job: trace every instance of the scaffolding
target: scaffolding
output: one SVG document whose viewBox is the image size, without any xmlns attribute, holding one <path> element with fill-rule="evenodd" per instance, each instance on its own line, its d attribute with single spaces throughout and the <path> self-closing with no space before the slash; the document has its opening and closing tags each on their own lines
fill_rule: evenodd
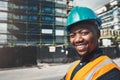
<svg viewBox="0 0 120 80">
<path fill-rule="evenodd" d="M 56 35 L 56 30 L 57 28 L 59 32 L 61 30 L 64 34 L 64 28 L 65 24 L 66 12 L 65 14 L 66 8 L 66 4 L 62 4 L 64 3 L 63 1 L 59 2 L 55 0 L 19 0 L 0 0 L 0 3 L 5 5 L 1 8 L 0 9 L 0 14 L 6 14 L 6 20 L 4 20 L 0 19 L 1 26 L 4 22 L 6 26 L 5 32 L 7 33 L 0 33 L 1 34 L 5 36 L 6 36 L 5 40 L 3 39 L 0 40 L 1 43 L 0 44 L 10 46 L 21 46 L 19 45 L 26 46 L 30 46 L 28 45 L 35 46 L 40 46 L 48 44 L 51 45 L 64 44 L 66 40 L 64 40 L 65 37 L 63 33 L 63 35 Z M 56 10 L 61 11 L 60 13 L 56 11 Z M 7 9 L 1 9 L 5 7 Z M 58 40 L 61 39 L 62 41 Z M 0 18 L 2 17 L 1 15 Z M 4 42 L 5 41 L 6 39 L 6 42 Z M 57 12 L 57 14 L 55 13 Z M 3 43 L 2 41 L 3 40 Z"/>
</svg>

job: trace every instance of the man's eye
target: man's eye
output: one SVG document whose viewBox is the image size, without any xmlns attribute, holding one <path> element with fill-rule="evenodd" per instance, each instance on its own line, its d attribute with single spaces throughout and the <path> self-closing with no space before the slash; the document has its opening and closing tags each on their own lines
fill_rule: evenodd
<svg viewBox="0 0 120 80">
<path fill-rule="evenodd" d="M 82 32 L 80 33 L 84 36 L 89 34 L 89 32 Z"/>
<path fill-rule="evenodd" d="M 69 36 L 70 38 L 74 38 L 76 36 L 74 34 L 70 34 Z"/>
</svg>

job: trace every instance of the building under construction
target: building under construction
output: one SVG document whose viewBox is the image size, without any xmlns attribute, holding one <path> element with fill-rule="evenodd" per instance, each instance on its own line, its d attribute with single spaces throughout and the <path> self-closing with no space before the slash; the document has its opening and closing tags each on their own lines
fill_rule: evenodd
<svg viewBox="0 0 120 80">
<path fill-rule="evenodd" d="M 64 31 L 66 11 L 66 3 L 65 1 L 47 0 L 0 0 L 0 26 L 1 24 L 0 31 L 1 29 L 0 34 L 1 37 L 0 42 L 1 46 L 20 46 L 18 45 L 26 46 L 30 46 L 30 45 L 34 46 L 51 45 L 59 44 L 63 44 L 67 41 L 65 41 Z"/>
<path fill-rule="evenodd" d="M 37 55 L 38 52 L 38 57 L 41 58 L 41 56 L 46 56 L 45 58 L 49 57 L 49 54 L 46 54 L 50 51 L 49 50 L 49 46 L 53 46 L 60 45 L 61 48 L 62 46 L 61 45 L 66 44 L 67 40 L 66 39 L 66 34 L 64 30 L 65 26 L 66 14 L 66 0 L 61 0 L 63 1 L 57 0 L 0 0 L 0 39 L 1 53 L 0 53 L 4 58 L 0 60 L 1 61 L 0 64 L 1 67 L 13 65 L 14 66 L 17 64 L 23 65 L 27 64 L 31 64 L 36 63 Z M 48 51 L 48 52 L 45 53 L 45 51 Z"/>
</svg>

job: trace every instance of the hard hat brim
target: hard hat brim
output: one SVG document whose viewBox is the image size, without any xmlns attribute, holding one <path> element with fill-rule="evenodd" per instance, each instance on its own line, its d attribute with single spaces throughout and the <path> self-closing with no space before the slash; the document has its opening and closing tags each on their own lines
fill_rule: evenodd
<svg viewBox="0 0 120 80">
<path fill-rule="evenodd" d="M 88 24 L 90 22 L 94 23 L 92 24 L 97 24 L 98 29 L 100 29 L 101 26 L 101 22 L 96 20 L 97 19 L 88 19 L 90 20 L 85 20 L 79 21 L 73 24 L 67 26 L 65 30 L 68 32 L 69 32 L 71 28 L 79 24 Z"/>
</svg>

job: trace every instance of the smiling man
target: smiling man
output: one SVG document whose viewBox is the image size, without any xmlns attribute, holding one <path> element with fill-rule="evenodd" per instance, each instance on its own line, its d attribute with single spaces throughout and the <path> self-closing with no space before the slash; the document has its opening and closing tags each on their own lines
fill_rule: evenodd
<svg viewBox="0 0 120 80">
<path fill-rule="evenodd" d="M 67 23 L 66 28 L 68 32 L 70 42 L 72 45 L 76 50 L 80 58 L 80 60 L 75 61 L 75 63 L 71 66 L 66 74 L 62 80 L 120 80 L 120 72 L 119 67 L 115 64 L 114 63 L 108 56 L 102 54 L 104 53 L 99 49 L 98 44 L 98 40 L 100 36 L 100 30 L 99 30 L 101 26 L 101 19 L 97 17 L 97 16 L 91 9 L 84 7 L 74 7 L 70 12 L 67 19 Z"/>
<path fill-rule="evenodd" d="M 91 22 L 91 24 L 89 20 L 89 23 L 85 24 L 84 25 L 85 21 L 84 23 L 82 22 L 79 26 L 79 24 L 74 27 L 71 28 L 70 31 L 69 35 L 70 41 L 73 46 L 77 51 L 79 55 L 84 57 L 85 56 L 91 52 L 96 48 L 97 48 L 98 43 L 98 39 L 100 35 L 99 36 L 99 32 L 96 27 L 98 26 L 94 25 L 94 22 Z"/>
</svg>

